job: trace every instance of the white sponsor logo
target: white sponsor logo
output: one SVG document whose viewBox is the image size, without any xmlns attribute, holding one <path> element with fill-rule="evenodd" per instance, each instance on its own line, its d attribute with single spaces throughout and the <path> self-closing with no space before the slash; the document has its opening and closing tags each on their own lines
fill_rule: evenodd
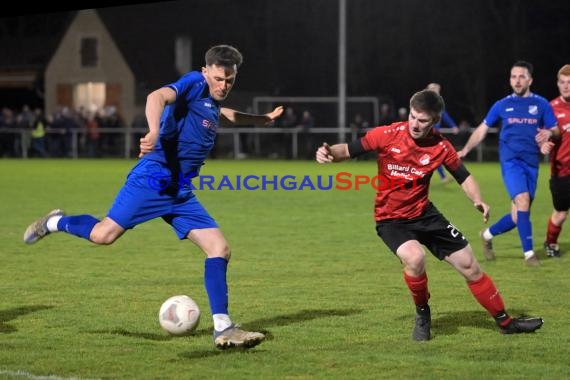
<svg viewBox="0 0 570 380">
<path fill-rule="evenodd" d="M 510 107 L 512 108 L 508 108 L 504 110 L 507 112 L 511 112 L 514 111 L 514 108 Z"/>
<path fill-rule="evenodd" d="M 400 149 L 393 147 L 392 146 L 391 151 L 397 153 L 401 153 Z"/>
</svg>

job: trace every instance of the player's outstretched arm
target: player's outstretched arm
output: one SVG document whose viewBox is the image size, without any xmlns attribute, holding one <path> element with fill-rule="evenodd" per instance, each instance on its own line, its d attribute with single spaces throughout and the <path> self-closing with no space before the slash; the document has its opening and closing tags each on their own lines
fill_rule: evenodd
<svg viewBox="0 0 570 380">
<path fill-rule="evenodd" d="M 267 125 L 271 123 L 279 117 L 280 117 L 283 112 L 283 106 L 278 106 L 268 113 L 262 114 L 255 114 L 247 113 L 224 107 L 222 107 L 220 111 L 224 121 L 230 124 L 237 125 Z"/>
<path fill-rule="evenodd" d="M 472 175 L 469 175 L 461 185 L 463 190 L 467 196 L 473 203 L 474 207 L 482 213 L 483 217 L 484 223 L 488 223 L 490 211 L 490 206 L 483 202 L 478 184 Z"/>
<path fill-rule="evenodd" d="M 316 161 L 321 164 L 325 163 L 338 162 L 346 160 L 350 158 L 348 147 L 346 143 L 330 146 L 325 142 L 322 146 L 317 149 L 316 154 Z"/>
<path fill-rule="evenodd" d="M 488 127 L 485 123 L 481 123 L 475 130 L 471 135 L 469 139 L 463 148 L 459 151 L 457 153 L 460 158 L 464 157 L 476 146 L 485 138 L 488 132 Z"/>
</svg>

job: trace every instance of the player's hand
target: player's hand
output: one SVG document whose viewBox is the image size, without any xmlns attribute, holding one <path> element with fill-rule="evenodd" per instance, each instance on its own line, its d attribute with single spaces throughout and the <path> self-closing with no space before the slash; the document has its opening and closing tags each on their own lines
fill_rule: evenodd
<svg viewBox="0 0 570 380">
<path fill-rule="evenodd" d="M 463 158 L 469 153 L 464 150 L 465 149 L 460 149 L 462 150 L 457 151 L 457 155 L 459 158 Z"/>
<path fill-rule="evenodd" d="M 158 139 L 158 134 L 155 134 L 150 132 L 140 139 L 140 152 L 138 156 L 140 158 L 146 154 L 151 152 L 154 148 Z"/>
<path fill-rule="evenodd" d="M 274 109 L 274 110 L 270 112 L 265 114 L 266 120 L 265 125 L 271 124 L 273 121 L 279 117 L 280 117 L 284 110 L 283 106 L 279 106 Z"/>
<path fill-rule="evenodd" d="M 487 223 L 489 219 L 490 213 L 490 206 L 485 203 L 481 201 L 479 202 L 475 202 L 473 206 L 483 214 L 483 217 L 484 223 Z"/>
<path fill-rule="evenodd" d="M 544 155 L 546 155 L 550 153 L 555 145 L 554 142 L 548 141 L 546 142 L 545 142 L 540 145 L 540 152 Z"/>
<path fill-rule="evenodd" d="M 541 146 L 542 146 L 542 144 L 546 142 L 552 137 L 553 133 L 550 129 L 537 129 L 537 133 L 535 137 L 535 141 Z"/>
<path fill-rule="evenodd" d="M 316 153 L 316 161 L 319 163 L 328 163 L 333 162 L 334 158 L 333 154 L 332 156 L 332 151 L 329 145 L 325 142 L 321 147 L 319 147 Z"/>
</svg>

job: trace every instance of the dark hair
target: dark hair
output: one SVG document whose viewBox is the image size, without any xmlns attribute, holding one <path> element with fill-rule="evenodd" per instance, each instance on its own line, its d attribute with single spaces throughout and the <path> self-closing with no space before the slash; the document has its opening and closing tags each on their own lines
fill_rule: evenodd
<svg viewBox="0 0 570 380">
<path fill-rule="evenodd" d="M 426 113 L 433 117 L 439 117 L 442 113 L 444 111 L 445 105 L 443 98 L 435 92 L 430 90 L 421 90 L 413 95 L 410 100 L 410 107 L 420 112 Z"/>
<path fill-rule="evenodd" d="M 533 69 L 534 71 L 533 65 L 529 62 L 523 60 L 519 60 L 515 62 L 512 67 L 519 67 L 526 68 L 530 75 L 532 76 L 533 74 Z"/>
<path fill-rule="evenodd" d="M 206 52 L 205 57 L 205 61 L 207 66 L 214 65 L 229 67 L 234 66 L 238 67 L 242 64 L 243 60 L 242 54 L 235 48 L 229 45 L 218 45 L 213 47 L 212 47 Z"/>
</svg>

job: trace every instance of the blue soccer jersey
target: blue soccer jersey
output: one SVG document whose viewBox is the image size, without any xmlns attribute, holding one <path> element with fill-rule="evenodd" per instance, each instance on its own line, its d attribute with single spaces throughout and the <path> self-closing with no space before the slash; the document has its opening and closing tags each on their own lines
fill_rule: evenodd
<svg viewBox="0 0 570 380">
<path fill-rule="evenodd" d="M 457 126 L 455 122 L 451 117 L 446 111 L 444 111 L 441 116 L 441 118 L 440 122 L 434 125 L 434 129 L 439 129 L 443 127 L 444 125 L 449 128 L 457 128 Z"/>
<path fill-rule="evenodd" d="M 208 84 L 201 72 L 193 71 L 181 77 L 177 82 L 167 85 L 176 92 L 176 101 L 172 104 L 166 106 L 161 118 L 159 139 L 153 151 L 143 156 L 143 159 L 151 160 L 172 165 L 179 165 L 182 176 L 192 177 L 197 175 L 207 156 L 214 144 L 217 130 L 219 124 L 220 104 L 210 96 Z"/>
<path fill-rule="evenodd" d="M 552 128 L 558 123 L 551 107 L 546 99 L 538 95 L 532 93 L 527 97 L 522 97 L 512 94 L 498 101 L 494 104 L 485 118 L 484 122 L 489 128 L 500 121 L 499 150 L 501 161 L 506 161 L 514 159 L 519 159 L 532 166 L 538 166 L 540 159 L 540 150 L 538 145 L 535 141 L 535 136 L 538 128 Z"/>
</svg>

